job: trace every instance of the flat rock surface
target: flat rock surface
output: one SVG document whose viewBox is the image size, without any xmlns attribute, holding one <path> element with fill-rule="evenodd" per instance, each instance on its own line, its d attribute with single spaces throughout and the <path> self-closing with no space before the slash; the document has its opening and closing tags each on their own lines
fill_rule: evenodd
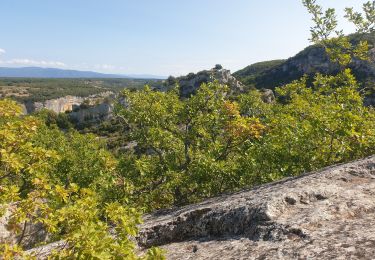
<svg viewBox="0 0 375 260">
<path fill-rule="evenodd" d="M 160 212 L 145 216 L 137 242 L 141 248 L 159 246 L 167 251 L 167 259 L 375 259 L 375 155 L 355 162 L 329 167 L 319 171 L 269 184 L 245 191 L 210 199 L 201 203 L 174 210 Z"/>
</svg>

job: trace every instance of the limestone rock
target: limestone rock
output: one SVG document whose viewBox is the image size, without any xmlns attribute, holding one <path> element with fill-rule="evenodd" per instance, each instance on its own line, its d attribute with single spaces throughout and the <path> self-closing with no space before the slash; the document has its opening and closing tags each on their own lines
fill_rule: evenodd
<svg viewBox="0 0 375 260">
<path fill-rule="evenodd" d="M 47 100 L 44 102 L 34 102 L 30 101 L 25 103 L 25 108 L 26 106 L 27 113 L 31 113 L 35 111 L 39 111 L 44 108 L 47 109 L 51 110 L 57 113 L 62 113 L 66 111 L 72 111 L 74 106 L 79 106 L 84 100 L 85 99 L 81 97 L 71 96 L 66 96 L 56 99 Z"/>
<path fill-rule="evenodd" d="M 260 92 L 262 94 L 261 97 L 263 101 L 263 102 L 268 103 L 273 103 L 275 101 L 275 97 L 274 92 L 270 89 L 261 89 Z"/>
<path fill-rule="evenodd" d="M 0 244 L 3 243 L 17 244 L 21 245 L 25 249 L 29 249 L 33 247 L 39 243 L 48 241 L 49 236 L 45 229 L 44 229 L 42 224 L 34 224 L 30 222 L 22 223 L 24 224 L 19 225 L 19 229 L 23 231 L 16 235 L 14 233 L 9 231 L 9 222 L 15 209 L 15 205 L 7 205 L 9 206 L 2 205 L 1 209 L 5 208 L 5 212 L 0 218 Z"/>
<path fill-rule="evenodd" d="M 70 95 L 54 99 L 47 100 L 43 102 L 38 102 L 28 101 L 23 104 L 25 108 L 24 111 L 28 114 L 38 111 L 42 109 L 47 109 L 55 112 L 56 113 L 63 113 L 69 111 L 73 111 L 77 107 L 79 107 L 82 103 L 86 102 L 91 105 L 103 103 L 105 99 L 114 97 L 114 93 L 110 91 L 107 91 L 102 93 L 94 95 L 91 95 L 87 97 L 71 96 Z"/>
<path fill-rule="evenodd" d="M 303 75 L 307 75 L 311 77 L 317 73 L 329 75 L 336 75 L 340 70 L 338 65 L 331 62 L 323 47 L 313 45 L 306 48 L 294 56 L 286 60 L 279 60 L 257 63 L 251 65 L 232 74 L 245 85 L 255 87 L 258 89 L 266 88 L 274 90 L 277 87 L 290 83 L 294 80 L 300 79 Z M 353 59 L 349 66 L 357 80 L 359 81 L 361 90 L 364 95 L 364 104 L 368 106 L 375 106 L 375 89 L 374 85 L 375 81 L 375 38 L 373 33 L 360 40 L 366 40 L 370 43 L 369 60 L 365 60 Z M 352 41 L 357 43 L 358 39 Z"/>
<path fill-rule="evenodd" d="M 113 109 L 113 105 L 110 103 L 105 102 L 100 104 L 87 107 L 88 108 L 79 108 L 70 113 L 69 112 L 69 117 L 74 121 L 78 123 L 91 122 L 97 122 L 110 119 L 112 116 Z"/>
<path fill-rule="evenodd" d="M 231 75 L 230 71 L 222 68 L 221 65 L 216 65 L 214 69 L 208 70 L 204 70 L 197 73 L 191 73 L 185 76 L 179 77 L 178 78 L 170 77 L 165 81 L 163 86 L 158 86 L 157 90 L 165 91 L 175 86 L 176 82 L 180 87 L 180 93 L 181 97 L 188 97 L 195 93 L 200 86 L 204 83 L 212 82 L 216 80 L 222 84 L 228 85 L 233 92 L 240 92 L 244 90 L 244 86 L 237 79 Z"/>
<path fill-rule="evenodd" d="M 250 190 L 211 199 L 201 203 L 170 211 L 157 213 L 146 216 L 138 238 L 140 247 L 160 246 L 166 250 L 168 259 L 372 259 L 375 254 L 375 156 L 347 164 L 330 167 L 317 172 L 261 186 Z"/>
</svg>

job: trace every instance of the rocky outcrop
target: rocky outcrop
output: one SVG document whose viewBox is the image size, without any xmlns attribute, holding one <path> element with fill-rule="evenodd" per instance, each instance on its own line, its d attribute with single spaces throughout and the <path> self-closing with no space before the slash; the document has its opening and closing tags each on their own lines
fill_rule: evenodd
<svg viewBox="0 0 375 260">
<path fill-rule="evenodd" d="M 275 97 L 274 92 L 270 89 L 262 89 L 260 90 L 261 96 L 261 98 L 263 102 L 268 103 L 273 103 L 275 101 Z"/>
<path fill-rule="evenodd" d="M 373 259 L 375 250 L 375 155 L 368 158 L 345 164 L 329 167 L 319 171 L 257 187 L 253 189 L 210 199 L 201 203 L 177 209 L 161 211 L 144 217 L 137 240 L 141 251 L 153 246 L 158 246 L 166 250 L 167 259 L 358 259 Z M 45 257 L 51 249 L 59 248 L 63 242 L 59 242 L 32 250 L 36 253 L 40 252 L 39 259 Z"/>
<path fill-rule="evenodd" d="M 228 85 L 232 92 L 240 92 L 244 90 L 244 86 L 237 79 L 231 75 L 230 71 L 222 68 L 221 65 L 216 65 L 214 69 L 208 70 L 204 70 L 197 73 L 191 73 L 185 76 L 179 77 L 178 78 L 170 77 L 165 81 L 164 81 L 163 85 L 156 88 L 158 90 L 164 91 L 169 89 L 173 87 L 178 84 L 180 88 L 180 93 L 181 97 L 189 97 L 197 91 L 197 90 L 202 84 L 210 82 L 217 81 L 222 84 Z"/>
<path fill-rule="evenodd" d="M 84 108 L 78 108 L 73 111 L 74 112 L 69 113 L 69 117 L 75 122 L 79 124 L 81 124 L 87 122 L 97 122 L 110 119 L 112 116 L 113 109 L 113 105 L 109 102 L 105 102 L 100 104 L 86 107 Z"/>
<path fill-rule="evenodd" d="M 232 74 L 243 83 L 248 86 L 255 87 L 259 89 L 266 88 L 274 90 L 275 88 L 289 83 L 295 80 L 300 79 L 303 75 L 307 75 L 311 77 L 317 73 L 333 75 L 340 71 L 338 65 L 331 62 L 323 47 L 313 45 L 306 48 L 293 57 L 286 60 L 280 60 L 257 63 L 249 66 Z M 375 33 L 365 35 L 353 35 L 349 36 L 353 43 L 363 40 L 368 41 L 370 47 L 369 54 L 369 60 L 364 60 L 354 59 L 349 66 L 356 78 L 361 84 L 362 93 L 365 93 L 364 100 L 364 104 L 370 106 L 375 106 Z"/>
<path fill-rule="evenodd" d="M 28 101 L 24 103 L 24 111 L 28 114 L 38 111 L 42 109 L 47 109 L 55 112 L 56 113 L 62 113 L 73 110 L 81 105 L 82 103 L 87 102 L 88 105 L 91 105 L 103 102 L 104 99 L 109 98 L 114 96 L 114 92 L 108 91 L 96 95 L 92 95 L 87 97 L 71 96 L 59 97 L 61 98 L 47 100 L 43 102 L 38 102 Z"/>
<path fill-rule="evenodd" d="M 375 156 L 347 164 L 331 167 L 299 177 L 287 179 L 250 190 L 211 199 L 202 203 L 170 211 L 161 212 L 146 216 L 138 238 L 140 247 L 160 246 L 166 250 L 168 259 L 372 259 L 375 253 Z"/>
<path fill-rule="evenodd" d="M 26 110 L 28 114 L 32 113 L 33 112 L 39 111 L 42 109 L 47 109 L 53 111 L 57 113 L 62 113 L 66 111 L 72 111 L 75 106 L 79 106 L 84 100 L 84 98 L 75 96 L 66 96 L 57 99 L 47 100 L 43 102 L 35 102 L 29 101 L 25 103 Z"/>
</svg>

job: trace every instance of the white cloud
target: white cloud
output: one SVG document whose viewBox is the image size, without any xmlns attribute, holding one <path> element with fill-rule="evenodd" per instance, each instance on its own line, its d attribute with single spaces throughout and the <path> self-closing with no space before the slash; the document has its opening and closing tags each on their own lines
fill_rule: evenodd
<svg viewBox="0 0 375 260">
<path fill-rule="evenodd" d="M 66 67 L 66 64 L 62 63 L 64 62 L 56 61 L 34 60 L 32 59 L 22 58 L 14 58 L 16 59 L 4 60 L 0 60 L 0 64 L 4 65 L 17 66 L 31 66 L 50 67 Z M 1 55 L 7 52 L 4 49 L 0 48 L 0 55 Z"/>
<path fill-rule="evenodd" d="M 12 59 L 10 60 L 0 61 L 0 63 L 4 64 L 13 65 L 20 65 L 33 66 L 52 67 L 64 67 L 67 65 L 62 62 L 56 61 L 46 61 L 40 60 L 42 61 L 27 59 Z"/>
</svg>

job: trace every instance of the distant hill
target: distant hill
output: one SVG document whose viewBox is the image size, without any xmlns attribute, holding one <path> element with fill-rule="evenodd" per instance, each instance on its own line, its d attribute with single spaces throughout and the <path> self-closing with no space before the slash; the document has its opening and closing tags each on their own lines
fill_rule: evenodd
<svg viewBox="0 0 375 260">
<path fill-rule="evenodd" d="M 162 79 L 165 77 L 150 75 L 129 75 L 107 74 L 89 71 L 83 71 L 62 69 L 52 68 L 30 67 L 14 68 L 4 67 L 0 67 L 0 77 L 23 78 L 103 78 L 129 78 L 152 79 Z"/>
<path fill-rule="evenodd" d="M 291 82 L 302 77 L 305 74 L 311 76 L 320 73 L 330 75 L 336 74 L 339 70 L 338 66 L 330 62 L 323 48 L 315 45 L 313 45 L 306 48 L 293 57 L 286 60 L 276 60 L 257 63 L 246 67 L 232 74 L 248 87 L 275 89 L 277 87 Z M 358 81 L 362 83 L 362 87 L 366 89 L 367 94 L 366 99 L 367 104 L 375 105 L 375 33 L 364 35 L 351 35 L 350 37 L 352 42 L 356 42 L 360 40 L 367 40 L 370 47 L 370 61 L 365 61 L 355 60 L 350 66 Z"/>
<path fill-rule="evenodd" d="M 269 70 L 279 65 L 283 64 L 286 60 L 273 60 L 255 63 L 244 68 L 232 74 L 236 77 L 236 78 L 241 80 L 241 82 L 247 85 L 250 85 L 255 84 L 257 78 L 263 74 L 264 72 Z"/>
</svg>

